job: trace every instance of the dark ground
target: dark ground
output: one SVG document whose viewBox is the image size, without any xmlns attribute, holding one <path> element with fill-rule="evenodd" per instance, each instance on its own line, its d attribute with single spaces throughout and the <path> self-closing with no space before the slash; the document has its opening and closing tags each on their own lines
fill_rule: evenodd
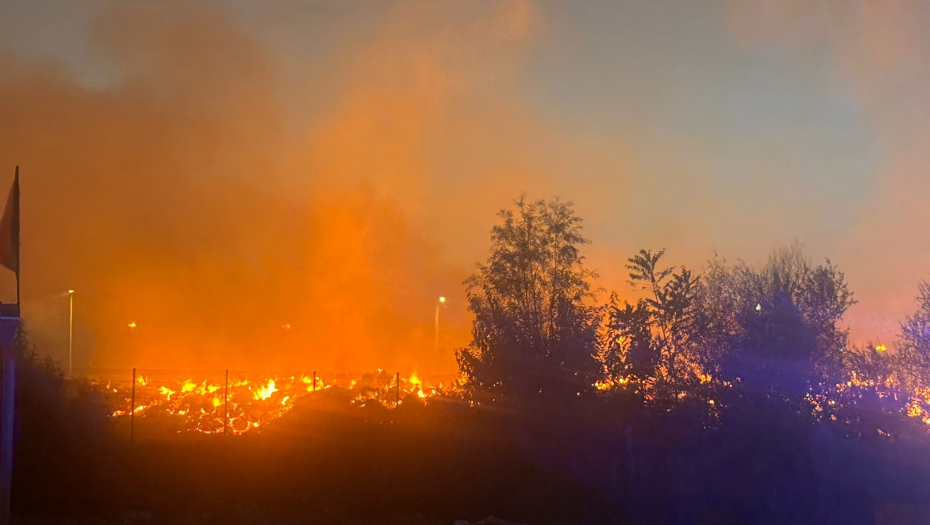
<svg viewBox="0 0 930 525">
<path fill-rule="evenodd" d="M 14 514 L 20 523 L 271 524 L 450 524 L 457 520 L 478 521 L 490 516 L 521 523 L 745 524 L 843 524 L 902 523 L 930 502 L 930 448 L 927 437 L 902 418 L 881 421 L 890 436 L 876 433 L 873 420 L 847 424 L 817 422 L 787 403 L 732 399 L 716 419 L 708 417 L 705 403 L 685 403 L 670 412 L 654 411 L 626 394 L 584 397 L 542 407 L 472 407 L 461 401 L 437 399 L 426 405 L 412 398 L 393 411 L 375 404 L 356 408 L 336 389 L 304 397 L 292 411 L 257 434 L 240 436 L 169 434 L 158 420 L 138 419 L 136 441 L 130 445 L 125 427 L 106 419 L 108 409 L 93 391 L 68 384 L 35 368 L 22 371 L 14 480 Z"/>
</svg>

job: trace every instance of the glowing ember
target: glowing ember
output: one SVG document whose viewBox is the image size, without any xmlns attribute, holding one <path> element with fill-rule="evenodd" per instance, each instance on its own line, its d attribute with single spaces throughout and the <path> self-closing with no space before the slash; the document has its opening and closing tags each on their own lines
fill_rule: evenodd
<svg viewBox="0 0 930 525">
<path fill-rule="evenodd" d="M 625 377 L 620 377 L 618 378 L 613 378 L 601 380 L 596 381 L 593 386 L 598 390 L 603 391 L 610 390 L 629 383 L 631 378 Z"/>
<path fill-rule="evenodd" d="M 209 381 L 196 382 L 191 377 L 180 381 L 158 382 L 142 375 L 136 379 L 135 390 L 136 405 L 132 410 L 136 418 L 165 417 L 183 431 L 194 431 L 207 434 L 222 433 L 240 434 L 257 429 L 289 412 L 301 397 L 320 395 L 336 386 L 347 392 L 351 403 L 361 406 L 373 401 L 391 409 L 402 403 L 405 397 L 412 396 L 424 402 L 434 396 L 460 387 L 461 380 L 447 381 L 451 388 L 443 389 L 441 382 L 434 388 L 416 374 L 412 374 L 406 379 L 400 378 L 399 385 L 396 376 L 380 371 L 372 374 L 359 374 L 360 377 L 324 381 L 319 377 L 307 375 L 265 377 L 258 381 L 242 378 L 230 379 L 227 386 Z M 132 393 L 129 388 L 116 388 L 111 383 L 97 384 L 114 405 L 111 417 L 120 418 L 130 415 L 129 403 Z"/>
</svg>

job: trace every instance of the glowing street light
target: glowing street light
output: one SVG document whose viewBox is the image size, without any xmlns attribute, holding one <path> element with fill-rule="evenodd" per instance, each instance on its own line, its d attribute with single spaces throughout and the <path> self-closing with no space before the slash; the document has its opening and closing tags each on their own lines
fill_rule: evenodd
<svg viewBox="0 0 930 525">
<path fill-rule="evenodd" d="M 440 310 L 440 306 L 444 305 L 446 301 L 446 296 L 439 296 L 438 301 L 435 308 L 435 319 L 434 342 L 434 353 L 438 353 L 439 339 L 439 328 Z"/>
<path fill-rule="evenodd" d="M 73 352 L 73 302 L 74 290 L 70 288 L 67 292 L 69 299 L 69 363 L 68 367 L 69 373 L 69 379 L 73 378 L 72 358 Z"/>
</svg>

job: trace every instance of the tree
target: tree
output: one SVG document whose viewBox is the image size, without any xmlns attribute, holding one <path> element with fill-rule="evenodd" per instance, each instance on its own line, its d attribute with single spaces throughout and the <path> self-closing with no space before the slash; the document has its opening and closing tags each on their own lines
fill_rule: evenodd
<svg viewBox="0 0 930 525">
<path fill-rule="evenodd" d="M 490 254 L 486 262 L 477 264 L 477 272 L 465 281 L 470 310 L 475 314 L 470 345 L 457 351 L 457 359 L 460 369 L 469 378 L 468 387 L 473 394 L 484 393 L 492 397 L 537 397 L 541 394 L 573 396 L 593 383 L 593 376 L 598 372 L 596 335 L 598 326 L 597 309 L 589 304 L 592 297 L 590 285 L 596 275 L 585 267 L 580 248 L 589 242 L 581 233 L 582 220 L 575 213 L 571 204 L 557 200 L 528 202 L 522 197 L 515 202 L 516 208 L 499 212 L 501 222 L 492 229 Z"/>
<path fill-rule="evenodd" d="M 852 346 L 843 352 L 843 363 L 846 370 L 858 380 L 870 381 L 877 385 L 883 384 L 889 379 L 895 379 L 897 375 L 896 370 L 896 357 L 887 351 L 883 345 L 877 345 L 870 343 L 863 347 Z"/>
<path fill-rule="evenodd" d="M 695 302 L 700 285 L 700 278 L 693 275 L 686 267 L 676 271 L 675 267 L 658 268 L 658 264 L 664 253 L 664 249 L 654 253 L 649 250 L 640 250 L 639 254 L 629 259 L 626 268 L 631 271 L 629 284 L 647 293 L 648 297 L 640 299 L 634 306 L 627 302 L 620 308 L 614 296 L 610 309 L 610 328 L 612 332 L 607 353 L 610 363 L 619 363 L 622 371 L 644 379 L 655 378 L 678 384 L 685 376 L 693 357 L 693 345 Z"/>
<path fill-rule="evenodd" d="M 908 317 L 901 325 L 901 332 L 895 345 L 894 368 L 896 379 L 902 384 L 911 388 L 916 387 L 925 387 L 930 384 L 930 284 L 923 282 L 919 285 L 917 300 L 918 307 L 915 313 Z"/>
<path fill-rule="evenodd" d="M 703 362 L 729 379 L 738 379 L 750 385 L 803 395 L 811 384 L 835 380 L 842 370 L 842 351 L 846 348 L 848 331 L 837 326 L 843 314 L 855 302 L 843 275 L 828 261 L 815 267 L 799 244 L 775 251 L 763 266 L 755 268 L 740 262 L 730 267 L 723 261 L 713 259 L 705 276 L 705 285 L 701 291 L 698 325 L 707 329 L 700 335 Z"/>
</svg>

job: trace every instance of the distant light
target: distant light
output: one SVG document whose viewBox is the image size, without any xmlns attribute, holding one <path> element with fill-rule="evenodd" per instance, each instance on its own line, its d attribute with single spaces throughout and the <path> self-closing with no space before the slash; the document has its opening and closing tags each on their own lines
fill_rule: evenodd
<svg viewBox="0 0 930 525">
<path fill-rule="evenodd" d="M 879 352 L 885 352 L 887 349 L 886 345 L 882 344 L 875 346 L 875 350 Z"/>
<path fill-rule="evenodd" d="M 444 296 L 440 296 L 438 299 L 440 303 L 445 303 L 446 301 L 446 297 Z"/>
<path fill-rule="evenodd" d="M 288 323 L 284 324 L 282 326 L 285 330 L 289 330 L 291 329 L 291 325 Z"/>
<path fill-rule="evenodd" d="M 134 328 L 138 326 L 137 325 L 134 321 L 130 322 L 129 322 L 127 326 L 130 328 Z"/>
<path fill-rule="evenodd" d="M 755 309 L 756 311 L 760 311 L 762 310 L 762 306 L 761 303 L 757 303 L 756 307 L 755 305 Z"/>
<path fill-rule="evenodd" d="M 67 292 L 70 296 L 70 294 L 74 294 L 74 290 L 73 289 L 69 289 Z"/>
</svg>

